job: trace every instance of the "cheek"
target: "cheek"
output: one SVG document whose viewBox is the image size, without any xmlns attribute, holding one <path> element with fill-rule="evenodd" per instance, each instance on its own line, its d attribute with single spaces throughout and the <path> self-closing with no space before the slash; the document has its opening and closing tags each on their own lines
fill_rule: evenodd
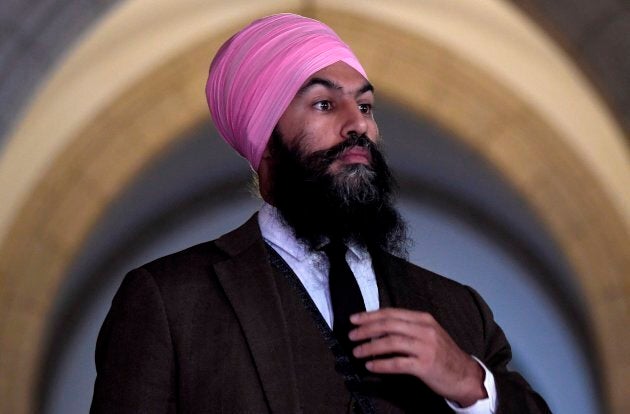
<svg viewBox="0 0 630 414">
<path fill-rule="evenodd" d="M 310 152 L 328 149 L 340 142 L 341 140 L 333 131 L 330 125 L 329 125 L 324 122 L 319 121 L 317 122 L 313 122 L 306 124 L 302 130 L 302 140 L 301 144 L 302 148 Z"/>
<path fill-rule="evenodd" d="M 305 120 L 305 114 L 295 102 L 292 102 L 277 122 L 277 128 L 285 140 L 286 143 L 291 145 L 301 135 L 306 123 Z"/>
<path fill-rule="evenodd" d="M 373 120 L 372 120 L 369 127 L 368 128 L 368 136 L 372 141 L 377 142 L 380 140 L 380 134 L 377 123 Z"/>
</svg>

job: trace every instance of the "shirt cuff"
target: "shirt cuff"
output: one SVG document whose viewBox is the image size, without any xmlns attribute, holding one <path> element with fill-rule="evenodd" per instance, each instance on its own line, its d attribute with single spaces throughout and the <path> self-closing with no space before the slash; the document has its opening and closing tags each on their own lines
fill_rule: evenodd
<svg viewBox="0 0 630 414">
<path fill-rule="evenodd" d="M 496 388 L 493 374 L 486 367 L 479 359 L 474 356 L 471 357 L 476 360 L 485 371 L 484 387 L 488 396 L 487 398 L 479 400 L 470 406 L 466 407 L 461 407 L 455 402 L 447 399 L 446 401 L 449 407 L 456 413 L 469 414 L 493 414 L 496 410 Z"/>
</svg>

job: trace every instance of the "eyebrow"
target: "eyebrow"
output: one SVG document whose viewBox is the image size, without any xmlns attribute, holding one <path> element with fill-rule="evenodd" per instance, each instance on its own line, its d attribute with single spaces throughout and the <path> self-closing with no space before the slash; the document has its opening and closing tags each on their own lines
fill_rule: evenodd
<svg viewBox="0 0 630 414">
<path fill-rule="evenodd" d="M 315 77 L 310 79 L 309 81 L 298 90 L 297 95 L 303 94 L 308 90 L 314 86 L 319 85 L 323 86 L 328 89 L 332 89 L 339 90 L 344 89 L 340 85 L 328 79 Z M 364 85 L 358 90 L 356 96 L 361 95 L 369 91 L 374 92 L 374 88 L 372 84 L 367 80 Z"/>
</svg>

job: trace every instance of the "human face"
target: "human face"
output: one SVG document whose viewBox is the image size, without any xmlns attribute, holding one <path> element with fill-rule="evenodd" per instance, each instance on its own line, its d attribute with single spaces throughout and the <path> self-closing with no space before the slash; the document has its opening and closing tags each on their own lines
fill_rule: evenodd
<svg viewBox="0 0 630 414">
<path fill-rule="evenodd" d="M 268 146 L 269 154 L 268 160 L 273 159 L 273 167 L 266 170 L 266 201 L 277 208 L 286 224 L 293 229 L 294 235 L 313 249 L 320 247 L 323 240 L 352 240 L 362 245 L 382 248 L 393 253 L 404 255 L 406 250 L 406 228 L 393 203 L 395 181 L 379 148 L 363 135 L 354 135 L 329 149 L 321 150 L 304 156 L 298 148 L 289 148 L 286 144 L 287 140 L 275 129 Z M 371 165 L 356 163 L 345 166 L 337 173 L 330 173 L 330 165 L 346 150 L 353 147 L 366 148 L 370 153 Z"/>
<path fill-rule="evenodd" d="M 366 136 L 373 141 L 377 140 L 378 128 L 373 116 L 374 93 L 372 85 L 358 72 L 344 62 L 337 62 L 313 74 L 302 86 L 278 122 L 278 128 L 281 134 L 286 140 L 285 144 L 290 147 L 299 149 L 303 155 L 330 148 L 348 138 L 353 134 Z M 356 146 L 346 149 L 330 166 L 330 172 L 335 173 L 345 166 L 356 163 L 371 165 L 371 155 L 366 148 Z"/>
</svg>

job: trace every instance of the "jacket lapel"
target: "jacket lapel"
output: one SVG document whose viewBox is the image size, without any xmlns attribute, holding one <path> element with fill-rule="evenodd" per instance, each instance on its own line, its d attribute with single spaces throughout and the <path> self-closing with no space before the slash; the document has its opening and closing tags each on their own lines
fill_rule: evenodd
<svg viewBox="0 0 630 414">
<path fill-rule="evenodd" d="M 388 253 L 381 251 L 371 252 L 374 270 L 376 275 L 382 307 L 394 307 L 420 311 L 435 314 L 438 310 L 438 306 L 433 302 L 431 293 L 432 287 L 426 278 L 422 277 L 422 273 L 423 269 L 415 268 L 421 272 L 413 271 L 411 265 L 405 261 Z"/>
<path fill-rule="evenodd" d="M 216 245 L 228 255 L 227 259 L 215 264 L 216 274 L 239 320 L 253 357 L 263 390 L 267 398 L 271 411 L 275 413 L 296 413 L 301 412 L 298 401 L 297 383 L 285 316 L 279 294 L 255 214 L 247 223 L 217 240 Z"/>
</svg>

